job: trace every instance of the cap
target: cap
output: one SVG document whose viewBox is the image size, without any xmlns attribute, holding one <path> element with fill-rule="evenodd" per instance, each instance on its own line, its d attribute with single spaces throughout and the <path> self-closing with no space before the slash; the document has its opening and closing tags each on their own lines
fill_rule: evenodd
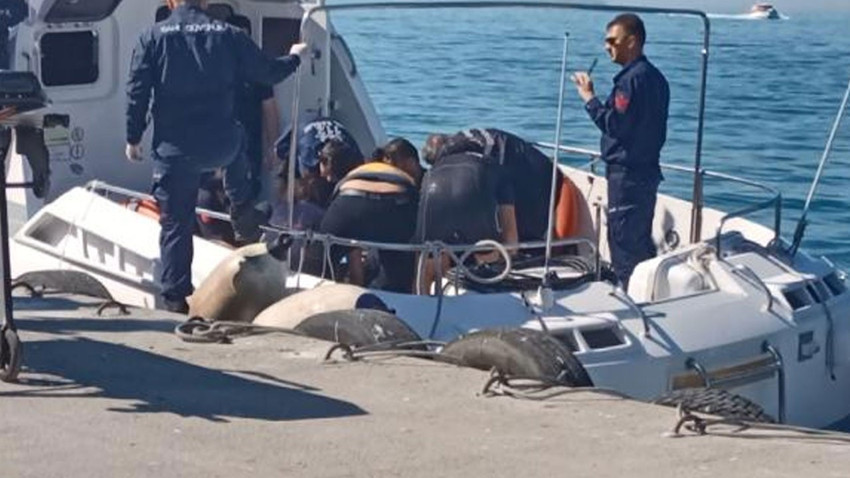
<svg viewBox="0 0 850 478">
<path fill-rule="evenodd" d="M 321 118 L 311 122 L 304 126 L 299 135 L 297 148 L 298 168 L 302 175 L 310 171 L 317 171 L 319 163 L 319 153 L 326 143 L 333 139 L 344 142 L 353 147 L 358 154 L 362 156 L 355 140 L 340 122 L 329 118 Z M 291 137 L 291 130 L 282 135 L 275 145 L 276 155 L 283 160 L 288 160 Z"/>
</svg>

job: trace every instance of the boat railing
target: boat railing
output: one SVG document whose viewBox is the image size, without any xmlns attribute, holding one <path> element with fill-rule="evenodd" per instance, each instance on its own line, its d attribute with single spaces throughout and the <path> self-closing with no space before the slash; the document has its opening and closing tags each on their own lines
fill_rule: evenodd
<svg viewBox="0 0 850 478">
<path fill-rule="evenodd" d="M 501 244 L 495 241 L 486 240 L 471 244 L 450 244 L 440 241 L 426 241 L 419 243 L 393 243 L 350 239 L 313 231 L 297 230 L 274 225 L 263 225 L 259 228 L 266 233 L 287 235 L 306 244 L 313 243 L 320 243 L 323 249 L 322 270 L 326 269 L 331 256 L 330 248 L 334 246 L 376 250 L 380 251 L 417 253 L 421 256 L 439 257 L 444 254 L 450 257 L 454 263 L 464 269 L 462 272 L 473 281 L 484 284 L 495 282 L 492 278 L 480 278 L 463 267 L 466 258 L 475 253 L 491 252 L 497 250 L 505 261 L 505 268 L 497 277 L 506 277 L 512 268 L 510 251 L 540 250 L 546 247 L 546 240 L 520 242 L 513 244 Z M 113 195 L 139 200 L 155 200 L 151 195 L 96 180 L 88 183 L 85 189 L 99 193 L 111 199 Z M 572 237 L 552 241 L 552 247 L 584 247 L 587 255 L 599 259 L 599 246 L 589 239 L 582 237 Z M 198 207 L 195 215 L 203 215 L 216 220 L 231 222 L 230 216 L 226 213 Z M 599 260 L 594 260 L 590 272 L 596 277 L 600 277 Z M 442 274 L 438 272 L 438 280 L 442 279 Z M 333 269 L 329 268 L 333 280 Z M 304 261 L 299 261 L 300 266 Z"/>
<path fill-rule="evenodd" d="M 704 179 L 708 178 L 728 182 L 758 190 L 767 193 L 769 197 L 724 214 L 719 221 L 715 233 L 714 241 L 718 258 L 721 253 L 721 238 L 724 227 L 731 219 L 745 217 L 760 211 L 773 209 L 773 225 L 774 241 L 778 239 L 781 231 L 782 199 L 781 192 L 777 189 L 758 182 L 723 173 L 700 168 L 699 175 Z M 596 166 L 602 161 L 600 152 L 585 148 L 566 145 L 559 145 L 558 150 L 568 154 L 585 157 L 590 160 L 581 165 L 579 169 L 587 169 L 596 175 Z M 661 163 L 662 170 L 677 173 L 694 175 L 694 168 L 666 163 Z M 555 145 L 551 143 L 537 142 L 536 146 L 546 149 L 554 150 Z M 704 198 L 704 194 L 698 195 Z M 699 182 L 704 185 L 704 181 Z"/>
</svg>

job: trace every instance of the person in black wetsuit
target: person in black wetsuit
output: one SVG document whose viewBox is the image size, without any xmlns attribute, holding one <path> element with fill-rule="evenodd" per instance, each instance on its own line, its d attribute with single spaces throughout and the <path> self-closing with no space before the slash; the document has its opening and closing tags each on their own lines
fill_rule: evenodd
<svg viewBox="0 0 850 478">
<path fill-rule="evenodd" d="M 248 171 L 252 189 L 258 198 L 262 190 L 265 195 L 270 194 L 271 172 L 276 161 L 274 143 L 280 133 L 280 118 L 272 86 L 254 82 L 243 82 L 242 86 L 237 89 L 236 100 L 236 114 L 245 131 L 245 152 L 249 167 Z M 232 15 L 227 19 L 227 23 L 242 29 L 248 36 L 252 34 L 250 19 L 242 15 Z"/>
<path fill-rule="evenodd" d="M 322 221 L 321 232 L 344 238 L 387 243 L 408 243 L 415 232 L 418 195 L 418 186 L 422 176 L 422 171 L 416 149 L 408 140 L 397 138 L 374 152 L 369 162 L 350 171 L 337 184 L 333 199 Z M 381 271 L 373 287 L 399 292 L 410 292 L 413 284 L 414 266 L 414 255 L 408 252 L 388 251 L 378 251 Z M 367 281 L 361 249 L 334 247 L 332 251 L 333 262 L 336 266 L 344 254 L 348 254 L 348 273 L 350 283 L 365 286 Z"/>
</svg>

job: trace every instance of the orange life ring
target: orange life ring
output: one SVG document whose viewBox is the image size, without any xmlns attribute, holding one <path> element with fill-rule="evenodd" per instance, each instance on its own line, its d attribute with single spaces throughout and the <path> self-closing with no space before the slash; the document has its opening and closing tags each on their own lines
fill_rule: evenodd
<svg viewBox="0 0 850 478">
<path fill-rule="evenodd" d="M 578 235 L 579 231 L 579 190 L 571 180 L 565 176 L 560 176 L 560 187 L 558 193 L 558 198 L 555 209 L 555 238 L 562 239 Z"/>
<path fill-rule="evenodd" d="M 155 200 L 147 199 L 130 199 L 123 202 L 122 204 L 129 209 L 142 215 L 153 219 L 159 222 L 160 216 L 160 210 Z"/>
</svg>

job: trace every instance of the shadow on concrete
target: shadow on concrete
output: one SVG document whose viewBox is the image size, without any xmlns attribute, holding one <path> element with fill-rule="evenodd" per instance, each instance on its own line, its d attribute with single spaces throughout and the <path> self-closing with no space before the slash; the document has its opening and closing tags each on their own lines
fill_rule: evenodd
<svg viewBox="0 0 850 478">
<path fill-rule="evenodd" d="M 13 303 L 13 309 L 16 311 L 30 311 L 34 310 L 47 311 L 60 311 L 77 310 L 87 308 L 97 309 L 98 303 L 87 303 L 62 297 L 52 297 L 48 295 L 41 297 L 33 297 L 27 296 L 15 295 L 12 297 Z"/>
<path fill-rule="evenodd" d="M 33 332 L 37 332 L 61 335 L 79 332 L 91 332 L 124 333 L 138 331 L 146 331 L 172 333 L 179 322 L 159 319 L 131 319 L 115 317 L 105 317 L 101 318 L 77 318 L 67 319 L 63 318 L 31 319 L 15 319 L 18 329 Z"/>
<path fill-rule="evenodd" d="M 32 390 L 24 388 L 0 392 L 0 397 L 40 397 L 44 399 L 94 397 L 132 401 L 124 408 L 110 408 L 114 412 L 135 413 L 172 413 L 186 417 L 197 417 L 225 423 L 228 418 L 243 418 L 278 421 L 355 416 L 367 414 L 364 410 L 351 403 L 311 393 L 306 386 L 290 387 L 252 380 L 121 345 L 80 338 L 72 340 L 26 342 L 25 358 L 26 372 L 45 374 L 61 378 L 65 382 L 55 387 L 42 387 Z"/>
</svg>

